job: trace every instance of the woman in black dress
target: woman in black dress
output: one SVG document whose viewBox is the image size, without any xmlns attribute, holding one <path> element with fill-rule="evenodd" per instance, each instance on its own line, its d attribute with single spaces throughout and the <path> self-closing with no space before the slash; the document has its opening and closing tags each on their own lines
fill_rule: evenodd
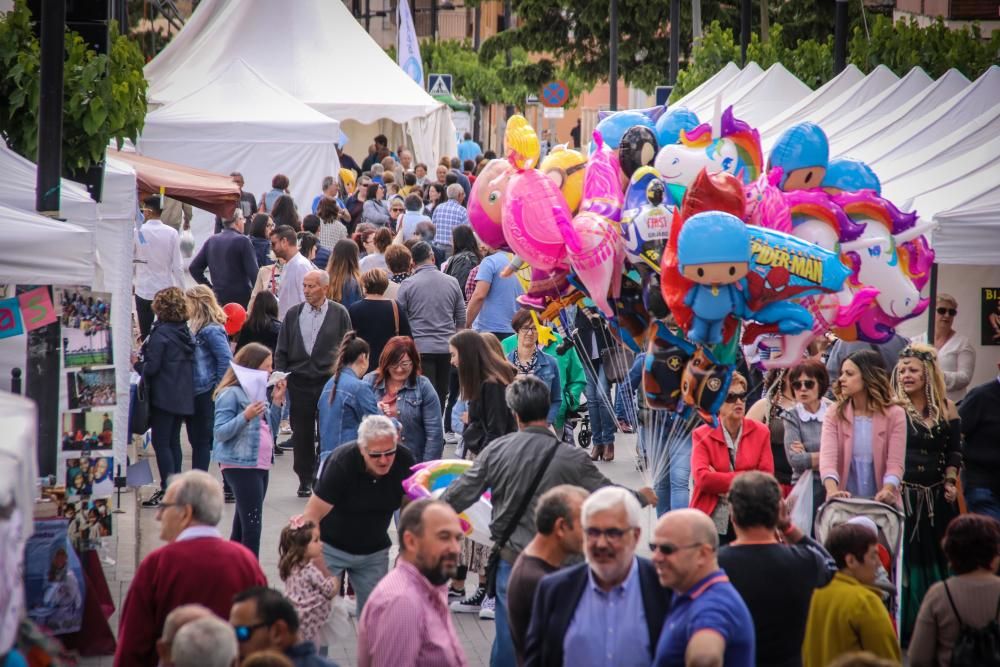
<svg viewBox="0 0 1000 667">
<path fill-rule="evenodd" d="M 948 563 L 940 545 L 948 524 L 958 513 L 956 481 L 962 460 L 960 423 L 956 407 L 947 397 L 942 373 L 937 363 L 935 349 L 927 345 L 912 344 L 901 352 L 892 377 L 893 388 L 907 415 L 907 438 L 902 494 L 905 515 L 902 608 L 900 635 L 903 646 L 908 644 L 922 600 L 930 586 L 948 577 Z"/>
<path fill-rule="evenodd" d="M 351 318 L 352 327 L 359 337 L 368 342 L 370 348 L 368 372 L 374 371 L 378 367 L 382 352 L 387 342 L 395 336 L 411 337 L 411 330 L 405 314 L 392 299 L 386 298 L 385 293 L 390 282 L 385 271 L 376 268 L 365 272 L 362 276 L 365 298 L 350 305 L 348 310 Z"/>
<path fill-rule="evenodd" d="M 238 351 L 249 343 L 254 342 L 262 344 L 274 353 L 281 324 L 278 318 L 278 303 L 276 297 L 269 291 L 264 290 L 258 293 L 254 299 L 249 316 L 241 330 L 237 339 L 236 351 Z"/>
</svg>

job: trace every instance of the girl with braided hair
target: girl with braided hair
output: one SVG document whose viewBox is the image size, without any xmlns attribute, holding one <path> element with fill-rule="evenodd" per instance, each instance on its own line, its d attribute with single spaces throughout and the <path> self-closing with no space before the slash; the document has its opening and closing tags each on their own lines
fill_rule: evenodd
<svg viewBox="0 0 1000 667">
<path fill-rule="evenodd" d="M 906 412 L 907 423 L 905 464 L 902 497 L 905 514 L 903 561 L 902 623 L 900 633 L 904 647 L 909 641 L 922 600 L 930 586 L 948 576 L 948 562 L 940 546 L 949 522 L 958 515 L 956 481 L 962 461 L 960 422 L 955 404 L 947 398 L 944 378 L 933 347 L 921 344 L 911 344 L 902 351 L 892 376 L 892 388 Z"/>
<path fill-rule="evenodd" d="M 342 341 L 332 372 L 332 376 L 325 385 L 318 402 L 319 415 L 320 465 L 335 448 L 342 444 L 356 440 L 359 426 L 365 416 L 379 413 L 376 397 L 371 387 L 361 379 L 368 370 L 370 347 L 354 330 L 347 332 Z"/>
</svg>

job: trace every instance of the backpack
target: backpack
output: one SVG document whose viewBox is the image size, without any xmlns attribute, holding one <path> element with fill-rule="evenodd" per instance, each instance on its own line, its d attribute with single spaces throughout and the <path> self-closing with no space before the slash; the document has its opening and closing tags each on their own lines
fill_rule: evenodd
<svg viewBox="0 0 1000 667">
<path fill-rule="evenodd" d="M 1000 600 L 998 600 L 997 610 L 992 620 L 983 627 L 975 628 L 964 623 L 959 615 L 946 582 L 942 582 L 953 612 L 960 625 L 960 629 L 953 648 L 950 663 L 951 667 L 1000 667 L 1000 625 L 996 619 L 1000 614 Z"/>
</svg>

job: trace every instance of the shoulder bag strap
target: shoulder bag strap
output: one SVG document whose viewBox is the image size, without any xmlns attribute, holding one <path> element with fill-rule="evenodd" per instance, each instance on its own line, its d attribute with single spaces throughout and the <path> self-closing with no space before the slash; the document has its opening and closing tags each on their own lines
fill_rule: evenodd
<svg viewBox="0 0 1000 667">
<path fill-rule="evenodd" d="M 400 332 L 399 323 L 399 313 L 398 306 L 395 300 L 391 298 L 390 302 L 392 306 L 393 313 L 394 319 L 394 335 L 398 336 Z"/>
<path fill-rule="evenodd" d="M 949 602 L 955 616 L 961 626 L 965 625 L 961 618 L 957 609 L 955 605 L 946 581 L 942 582 Z M 1000 613 L 1000 602 L 998 602 L 998 613 Z"/>
<path fill-rule="evenodd" d="M 562 443 L 556 438 L 554 444 L 546 454 L 529 488 L 528 492 L 524 494 L 517 509 L 496 544 L 498 550 L 503 548 L 509 540 L 527 509 L 539 486 L 542 478 L 557 450 Z"/>
</svg>

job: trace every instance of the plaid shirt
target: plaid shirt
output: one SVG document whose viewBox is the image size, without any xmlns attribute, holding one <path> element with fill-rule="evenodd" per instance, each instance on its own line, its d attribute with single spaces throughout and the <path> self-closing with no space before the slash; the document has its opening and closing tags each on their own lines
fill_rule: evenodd
<svg viewBox="0 0 1000 667">
<path fill-rule="evenodd" d="M 462 205 L 452 199 L 435 207 L 431 217 L 436 229 L 435 242 L 438 245 L 453 246 L 452 232 L 455 227 L 461 225 L 470 225 L 467 211 Z"/>
</svg>

